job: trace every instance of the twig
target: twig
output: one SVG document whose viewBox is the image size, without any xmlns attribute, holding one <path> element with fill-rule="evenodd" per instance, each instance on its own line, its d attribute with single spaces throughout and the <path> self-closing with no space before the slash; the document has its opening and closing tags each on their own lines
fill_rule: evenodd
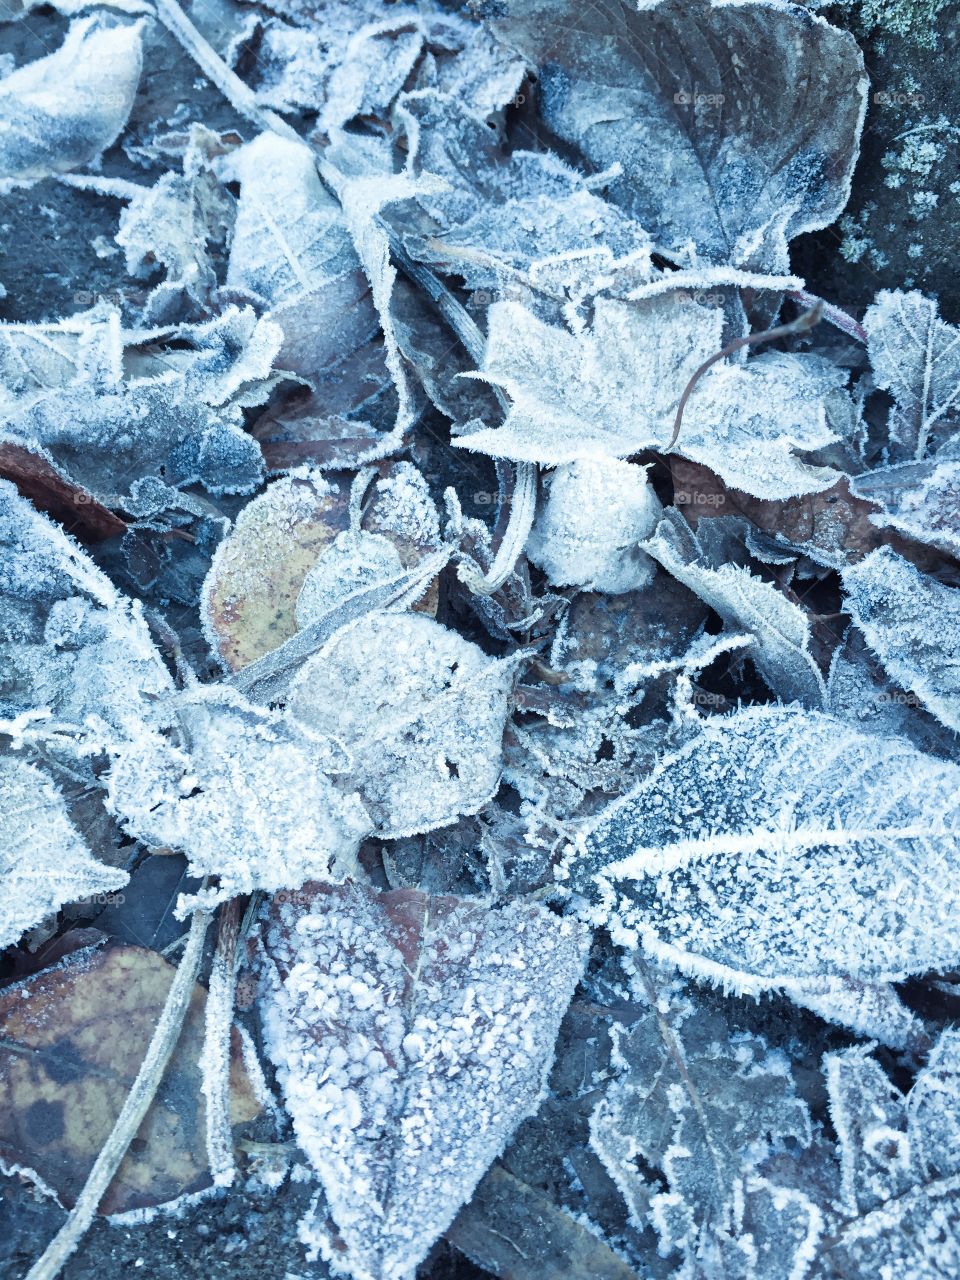
<svg viewBox="0 0 960 1280">
<path fill-rule="evenodd" d="M 823 303 L 818 300 L 813 307 L 789 323 L 734 340 L 706 360 L 694 372 L 680 397 L 671 438 L 664 451 L 669 454 L 673 449 L 679 437 L 683 415 L 687 402 L 701 376 L 716 363 L 744 347 L 808 331 L 821 321 L 823 313 Z"/>
<path fill-rule="evenodd" d="M 234 1181 L 235 1167 L 230 1120 L 230 1068 L 231 1030 L 235 1000 L 240 919 L 240 899 L 234 897 L 220 908 L 217 944 L 210 975 L 206 1007 L 205 1036 L 201 1060 L 203 1078 L 201 1087 L 206 1100 L 206 1141 L 209 1167 L 215 1186 L 228 1186 Z"/>
<path fill-rule="evenodd" d="M 847 335 L 864 344 L 868 343 L 868 334 L 864 327 L 843 309 L 820 298 L 805 289 L 786 290 L 786 296 L 805 307 L 811 308 L 819 304 L 823 310 L 823 319 Z"/>
<path fill-rule="evenodd" d="M 93 1222 L 100 1202 L 113 1179 L 155 1096 L 178 1040 L 191 1000 L 210 918 L 209 913 L 197 912 L 193 917 L 184 955 L 176 971 L 165 1003 L 139 1071 L 111 1132 L 93 1165 L 82 1190 L 65 1223 L 26 1276 L 25 1280 L 54 1280 Z"/>
</svg>

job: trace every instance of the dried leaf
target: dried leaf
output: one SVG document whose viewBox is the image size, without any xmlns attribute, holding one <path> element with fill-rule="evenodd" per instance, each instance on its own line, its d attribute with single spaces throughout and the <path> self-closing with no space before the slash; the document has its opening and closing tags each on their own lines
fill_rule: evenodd
<svg viewBox="0 0 960 1280">
<path fill-rule="evenodd" d="M 960 728 L 960 592 L 917 570 L 912 564 L 889 548 L 881 548 L 844 572 L 843 583 L 846 594 L 846 608 L 888 673 L 902 688 L 913 692 L 922 705 L 944 725 L 957 732 Z"/>
<path fill-rule="evenodd" d="M 632 6 L 621 0 L 574 11 L 558 0 L 513 0 L 503 15 L 493 19 L 494 30 L 533 61 L 539 70 L 542 116 L 552 131 L 577 148 L 594 171 L 622 165 L 621 175 L 611 181 L 609 192 L 667 251 L 696 253 L 709 261 L 786 271 L 788 238 L 832 223 L 846 204 L 866 103 L 867 82 L 856 41 L 799 6 L 678 0 Z"/>
<path fill-rule="evenodd" d="M 584 966 L 589 939 L 585 929 L 536 905 L 515 903 L 498 910 L 451 897 L 432 898 L 410 889 L 377 894 L 355 884 L 337 888 L 313 887 L 275 899 L 262 925 L 261 1006 L 267 1052 L 275 1064 L 298 1139 L 319 1176 L 335 1226 L 330 1231 L 318 1220 L 307 1230 L 308 1240 L 358 1280 L 406 1280 L 473 1190 L 484 1170 L 501 1152 L 517 1124 L 539 1105 L 560 1020 Z"/>
<path fill-rule="evenodd" d="M 174 968 L 153 951 L 129 946 L 77 952 L 64 962 L 0 993 L 0 1158 L 37 1173 L 68 1207 L 74 1202 L 119 1113 L 139 1069 L 174 975 Z M 205 1112 L 199 1063 L 204 1031 L 205 991 L 196 985 L 182 1036 L 156 1097 L 99 1208 L 104 1215 L 153 1206 L 210 1186 L 205 1137 Z M 253 1120 L 262 1109 L 241 1058 L 239 1036 L 234 1030 L 230 1063 L 230 1119 L 235 1126 Z"/>
<path fill-rule="evenodd" d="M 505 390 L 512 403 L 503 427 L 483 429 L 457 437 L 458 446 L 499 456 L 554 465 L 586 458 L 627 458 L 646 449 L 665 449 L 671 437 L 678 401 L 697 367 L 721 348 L 722 308 L 703 306 L 682 290 L 631 304 L 605 299 L 597 300 L 592 327 L 579 336 L 547 324 L 517 303 L 499 302 L 489 309 L 489 332 L 482 377 Z M 698 380 L 686 406 L 678 449 L 683 455 L 712 469 L 728 484 L 761 499 L 783 499 L 824 489 L 836 482 L 836 472 L 801 461 L 793 450 L 816 450 L 837 438 L 826 418 L 824 399 L 841 385 L 842 373 L 817 358 L 771 353 L 738 364 L 729 360 L 716 363 Z"/>
<path fill-rule="evenodd" d="M 868 350 L 875 379 L 880 387 L 891 392 L 895 401 L 888 428 L 891 438 L 911 459 L 921 461 L 935 434 L 956 422 L 960 414 L 960 330 L 941 321 L 936 301 L 916 291 L 882 290 L 864 316 L 864 325 L 869 336 Z"/>
<path fill-rule="evenodd" d="M 960 462 L 947 456 L 918 463 L 904 463 L 856 476 L 851 481 L 851 490 L 856 496 L 881 505 L 882 510 L 871 517 L 874 524 L 889 526 L 908 537 L 960 559 Z"/>
<path fill-rule="evenodd" d="M 119 535 L 126 531 L 127 524 L 85 490 L 75 484 L 39 449 L 28 449 L 17 443 L 0 439 L 0 477 L 13 482 L 23 496 L 29 499 L 40 510 L 54 517 L 70 532 L 89 540 L 99 540 Z"/>
<path fill-rule="evenodd" d="M 811 633 L 807 616 L 770 583 L 765 582 L 741 565 L 725 563 L 712 566 L 702 546 L 674 510 L 660 521 L 653 536 L 642 544 L 643 549 L 719 614 L 729 627 L 749 632 L 754 638 L 748 652 L 769 686 L 785 701 L 797 701 L 811 707 L 821 707 L 825 693 L 823 678 L 810 651 Z"/>
</svg>

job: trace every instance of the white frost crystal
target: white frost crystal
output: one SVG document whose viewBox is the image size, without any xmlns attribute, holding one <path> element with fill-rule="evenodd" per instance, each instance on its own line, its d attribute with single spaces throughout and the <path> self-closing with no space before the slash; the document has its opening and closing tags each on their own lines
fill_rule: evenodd
<svg viewBox="0 0 960 1280">
<path fill-rule="evenodd" d="M 613 595 L 648 585 L 653 576 L 655 564 L 636 545 L 651 534 L 662 509 L 643 468 L 615 459 L 583 459 L 557 468 L 547 482 L 549 487 L 545 501 L 536 519 L 527 548 L 529 560 L 543 569 L 552 585 L 563 586 L 575 585 Z"/>
</svg>

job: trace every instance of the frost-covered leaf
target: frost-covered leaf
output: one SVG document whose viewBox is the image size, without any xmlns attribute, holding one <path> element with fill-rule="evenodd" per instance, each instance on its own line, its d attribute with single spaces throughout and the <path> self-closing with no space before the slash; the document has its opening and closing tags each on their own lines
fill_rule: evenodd
<svg viewBox="0 0 960 1280">
<path fill-rule="evenodd" d="M 552 585 L 575 585 L 615 595 L 648 585 L 655 567 L 637 545 L 652 533 L 662 509 L 643 469 L 616 459 L 600 458 L 595 460 L 585 459 L 558 467 L 546 482 L 548 489 L 526 547 L 529 560 L 543 569 Z"/>
<path fill-rule="evenodd" d="M 226 285 L 247 291 L 266 306 L 268 315 L 283 331 L 283 342 L 275 363 L 312 380 L 331 365 L 340 363 L 377 332 L 377 318 L 370 296 L 370 289 L 353 246 L 341 207 L 323 186 L 310 149 L 273 133 L 264 133 L 225 158 L 218 167 L 221 178 L 241 183 Z"/>
<path fill-rule="evenodd" d="M 306 880 L 341 879 L 357 871 L 356 852 L 371 823 L 355 794 L 337 789 L 328 774 L 344 767 L 343 753 L 327 739 L 309 731 L 287 714 L 254 706 L 227 686 L 197 687 L 166 699 L 162 707 L 165 735 L 144 735 L 116 750 L 106 783 L 109 805 L 127 831 L 148 844 L 185 852 L 193 876 L 217 876 L 217 886 L 178 902 L 178 914 L 260 889 L 270 892 L 298 886 Z"/>
<path fill-rule="evenodd" d="M 68 1207 L 73 1205 L 112 1128 L 141 1065 L 176 970 L 157 953 L 135 945 L 81 951 L 60 964 L 0 993 L 0 1158 L 16 1166 L 34 1170 Z M 101 1213 L 118 1213 L 159 1204 L 210 1186 L 205 1137 L 205 1109 L 199 1060 L 203 1042 L 206 993 L 198 983 L 193 989 L 184 1029 L 156 1096 L 99 1207 Z M 239 1034 L 233 1029 L 229 1064 L 231 1121 L 237 1125 L 254 1119 L 262 1109 L 241 1057 Z"/>
<path fill-rule="evenodd" d="M 868 643 L 857 627 L 851 625 L 834 652 L 827 679 L 827 696 L 824 709 L 848 722 L 859 731 L 886 737 L 903 737 L 923 752 L 949 759 L 957 759 L 955 736 L 923 708 L 917 695 L 906 691 L 893 682 L 870 651 Z"/>
<path fill-rule="evenodd" d="M 922 705 L 948 728 L 960 732 L 960 590 L 949 587 L 916 569 L 912 564 L 889 548 L 881 548 L 843 572 L 846 608 L 888 673 L 903 689 L 914 693 Z"/>
<path fill-rule="evenodd" d="M 857 496 L 881 505 L 882 509 L 871 517 L 876 525 L 889 526 L 910 538 L 946 552 L 960 559 L 960 461 L 947 456 L 916 463 L 903 463 L 853 477 L 850 490 Z M 960 386 L 960 366 L 958 366 L 958 386 Z"/>
<path fill-rule="evenodd" d="M 882 290 L 865 314 L 863 323 L 868 335 L 868 350 L 875 380 L 880 387 L 891 392 L 895 401 L 889 424 L 890 437 L 911 458 L 921 460 L 936 433 L 953 424 L 960 418 L 960 329 L 941 320 L 936 300 L 916 291 Z"/>
<path fill-rule="evenodd" d="M 618 163 L 623 173 L 610 184 L 611 193 L 668 251 L 689 252 L 690 242 L 706 260 L 784 271 L 789 237 L 832 223 L 846 204 L 866 101 L 867 84 L 857 43 L 798 5 L 671 0 L 633 5 L 624 0 L 574 9 L 559 0 L 513 0 L 493 22 L 494 30 L 536 64 L 540 81 L 541 113 L 550 129 L 577 148 L 596 171 Z"/>
<path fill-rule="evenodd" d="M 690 1259 L 724 1249 L 725 1238 L 740 1234 L 745 1207 L 748 1217 L 762 1213 L 780 1222 L 765 1245 L 775 1256 L 744 1274 L 772 1279 L 790 1274 L 793 1257 L 820 1234 L 805 1205 L 781 1204 L 779 1215 L 761 1202 L 750 1206 L 751 1196 L 764 1191 L 776 1200 L 777 1188 L 751 1185 L 751 1178 L 773 1152 L 806 1147 L 813 1137 L 807 1107 L 796 1093 L 788 1059 L 755 1035 L 732 1031 L 722 1013 L 679 991 L 668 997 L 659 993 L 656 1009 L 648 1003 L 628 1030 L 614 1028 L 613 1064 L 619 1073 L 591 1114 L 591 1143 L 624 1196 L 632 1219 L 640 1229 L 652 1223 L 660 1234 L 662 1253 L 679 1250 Z M 791 1208 L 800 1215 L 796 1231 L 790 1229 Z M 661 1171 L 664 1183 L 652 1171 Z"/>
<path fill-rule="evenodd" d="M 408 1280 L 436 1237 L 445 1230 L 491 1161 L 500 1154 L 517 1124 L 539 1106 L 560 1020 L 583 970 L 589 938 L 585 929 L 534 904 L 514 903 L 499 910 L 453 897 L 432 898 L 413 889 L 376 893 L 350 884 L 335 888 L 308 886 L 303 892 L 279 896 L 267 910 L 262 926 L 261 1009 L 267 1052 L 276 1067 L 298 1141 L 320 1177 L 334 1226 L 317 1221 L 306 1227 L 307 1240 L 356 1280 Z"/>
<path fill-rule="evenodd" d="M 16 943 L 24 933 L 64 904 L 88 896 L 118 889 L 127 883 L 127 873 L 118 868 L 107 866 L 95 860 L 68 815 L 64 799 L 41 769 L 8 755 L 0 757 L 0 810 L 4 817 L 5 834 L 0 853 L 0 949 Z"/>
<path fill-rule="evenodd" d="M 150 325 L 172 323 L 190 318 L 190 308 L 209 309 L 218 282 L 210 248 L 223 246 L 233 228 L 234 202 L 215 177 L 209 163 L 219 144 L 218 136 L 198 125 L 194 125 L 183 158 L 182 172 L 168 172 L 132 200 L 121 215 L 115 240 L 124 252 L 127 272 L 135 278 L 149 278 L 160 264 L 167 278 L 152 290 L 143 307 L 144 322 Z"/>
<path fill-rule="evenodd" d="M 88 541 L 97 541 L 122 534 L 127 528 L 126 522 L 69 479 L 40 447 L 27 448 L 18 443 L 4 439 L 0 432 L 0 478 L 13 481 L 21 494 L 29 499 L 37 508 L 60 522 L 71 532 Z"/>
<path fill-rule="evenodd" d="M 727 563 L 711 564 L 702 546 L 676 511 L 660 520 L 653 537 L 642 543 L 643 550 L 717 612 L 731 629 L 748 631 L 754 638 L 748 652 L 769 686 L 785 701 L 798 701 L 809 707 L 821 707 L 825 692 L 822 676 L 810 652 L 810 623 L 801 608 L 787 599 L 772 583 L 765 582 L 744 566 Z"/>
<path fill-rule="evenodd" d="M 0 482 L 0 549 L 5 572 L 0 587 L 0 648 L 4 676 L 0 689 L 0 713 L 11 717 L 30 711 L 49 711 L 56 722 L 76 728 L 92 722 L 110 738 L 135 736 L 152 716 L 153 701 L 172 690 L 171 680 L 151 640 L 140 605 L 123 598 L 109 580 L 62 530 L 40 514 L 7 482 Z"/>
<path fill-rule="evenodd" d="M 236 671 L 276 648 L 296 631 L 295 605 L 305 577 L 324 550 L 348 524 L 347 494 L 308 468 L 300 468 L 277 480 L 244 507 L 231 531 L 217 549 L 202 590 L 201 605 L 207 638 L 212 650 L 228 670 Z"/>
<path fill-rule="evenodd" d="M 142 69 L 141 41 L 142 21 L 127 25 L 104 25 L 97 16 L 74 19 L 60 48 L 47 56 L 19 68 L 0 80 L 0 190 L 37 181 L 47 176 L 94 163 L 121 133 L 131 109 Z"/>
<path fill-rule="evenodd" d="M 960 1147 L 957 1118 L 960 1113 L 960 1038 L 954 1028 L 944 1031 L 906 1097 L 889 1079 L 865 1046 L 826 1056 L 825 1067 L 831 1117 L 839 1139 L 842 1174 L 842 1199 L 818 1275 L 868 1280 L 883 1274 L 930 1280 L 954 1274 L 960 1264 Z"/>
<path fill-rule="evenodd" d="M 628 458 L 644 449 L 665 449 L 671 437 L 678 402 L 696 368 L 722 347 L 723 309 L 702 305 L 682 290 L 632 303 L 599 299 L 591 328 L 579 336 L 543 322 L 519 304 L 505 301 L 489 308 L 489 333 L 482 376 L 507 392 L 512 405 L 503 426 L 465 434 L 456 441 L 461 447 L 509 458 L 555 464 L 596 457 Z M 816 450 L 837 438 L 826 418 L 824 399 L 840 385 L 842 373 L 817 358 L 770 353 L 741 364 L 721 360 L 699 378 L 686 405 L 678 452 L 712 469 L 730 485 L 756 497 L 779 500 L 827 488 L 836 481 L 836 472 L 801 461 L 793 450 Z"/>
<path fill-rule="evenodd" d="M 58 325 L 0 325 L 0 408 L 6 432 L 27 446 L 39 445 L 76 482 L 109 505 L 118 505 L 136 480 L 155 475 L 171 485 L 201 484 L 214 494 L 248 492 L 260 482 L 264 470 L 259 448 L 243 429 L 242 406 L 260 404 L 269 394 L 273 364 L 282 336 L 276 324 L 256 318 L 251 308 L 228 307 L 219 317 L 202 324 L 181 326 L 161 336 L 176 340 L 176 346 L 155 347 L 156 333 L 124 333 L 115 308 L 101 307 Z"/>
<path fill-rule="evenodd" d="M 517 660 L 490 658 L 477 646 L 429 618 L 411 614 L 373 613 L 339 629 L 324 647 L 304 665 L 292 688 L 289 709 L 303 723 L 342 742 L 352 759 L 350 775 L 382 835 L 397 837 L 441 826 L 481 807 L 496 790 L 501 770 L 501 742 Z"/>
<path fill-rule="evenodd" d="M 921 754 L 903 740 L 860 735 L 833 717 L 792 707 L 758 706 L 706 721 L 697 737 L 661 760 L 651 775 L 600 815 L 571 846 L 565 867 L 574 888 L 585 888 L 597 871 L 604 907 L 619 937 L 681 967 L 682 971 L 747 990 L 775 987 L 788 979 L 844 975 L 870 982 L 898 981 L 912 974 L 954 967 L 960 958 L 960 915 L 954 889 L 958 852 L 960 768 Z"/>
</svg>

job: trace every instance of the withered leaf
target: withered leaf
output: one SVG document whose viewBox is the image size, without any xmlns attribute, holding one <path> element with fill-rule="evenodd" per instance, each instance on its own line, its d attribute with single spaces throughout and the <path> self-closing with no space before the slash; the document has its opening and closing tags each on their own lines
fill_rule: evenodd
<svg viewBox="0 0 960 1280">
<path fill-rule="evenodd" d="M 9 1163 L 34 1170 L 68 1207 L 73 1203 L 115 1121 L 141 1063 L 174 974 L 174 968 L 156 953 L 136 946 L 78 952 L 60 964 L 0 993 L 0 1156 Z M 205 992 L 196 986 L 180 1041 L 155 1099 L 100 1206 L 100 1213 L 116 1213 L 159 1204 L 210 1185 L 206 1155 L 205 1108 L 198 1057 L 203 1047 Z M 238 1034 L 234 1029 L 230 1067 L 231 1121 L 235 1126 L 251 1121 L 261 1111 L 242 1061 Z"/>
</svg>

